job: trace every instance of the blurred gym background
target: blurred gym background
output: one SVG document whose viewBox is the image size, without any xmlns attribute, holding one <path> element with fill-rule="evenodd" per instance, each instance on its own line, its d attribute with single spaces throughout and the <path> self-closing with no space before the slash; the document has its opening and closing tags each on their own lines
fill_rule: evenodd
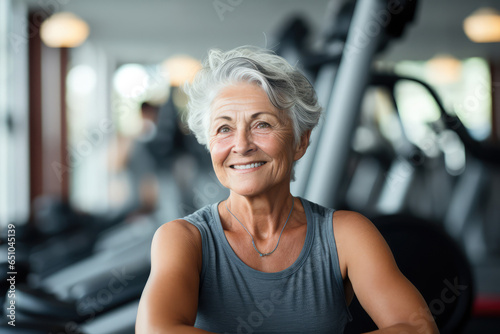
<svg viewBox="0 0 500 334">
<path fill-rule="evenodd" d="M 421 290 L 433 284 L 426 299 L 443 333 L 497 333 L 500 329 L 500 3 L 496 1 L 458 0 L 315 0 L 144 0 L 0 0 L 0 221 L 2 330 L 29 333 L 132 333 L 138 299 L 149 273 L 149 245 L 156 227 L 228 196 L 212 170 L 209 154 L 189 133 L 184 122 L 186 98 L 181 87 L 194 76 L 209 48 L 229 49 L 246 44 L 270 48 L 304 70 L 316 88 L 326 112 L 322 125 L 315 133 L 308 158 L 297 166 L 297 181 L 291 184 L 293 193 L 335 208 L 356 210 L 373 219 L 389 242 L 402 269 Z M 441 268 L 449 271 L 420 287 L 417 282 Z M 8 324 L 11 301 L 15 300 L 16 329 Z M 349 125 L 342 131 L 328 127 L 347 119 Z M 320 188 L 335 189 L 325 194 Z"/>
</svg>

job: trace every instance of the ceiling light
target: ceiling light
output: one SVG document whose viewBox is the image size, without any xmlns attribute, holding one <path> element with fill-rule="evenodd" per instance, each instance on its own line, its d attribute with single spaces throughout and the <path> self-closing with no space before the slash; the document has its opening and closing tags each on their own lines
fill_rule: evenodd
<svg viewBox="0 0 500 334">
<path fill-rule="evenodd" d="M 496 10 L 492 8 L 480 8 L 465 19 L 463 24 L 464 30 L 469 39 L 477 43 L 483 43 L 500 42 L 500 13 Z"/>
<path fill-rule="evenodd" d="M 435 84 L 448 84 L 460 81 L 461 74 L 461 70 L 462 66 L 461 61 L 450 55 L 446 54 L 440 54 L 427 61 L 426 65 L 426 69 L 427 75 L 430 81 Z"/>
<path fill-rule="evenodd" d="M 66 12 L 62 12 L 54 14 L 43 22 L 40 28 L 40 37 L 47 46 L 57 48 L 71 48 L 76 47 L 83 43 L 87 38 L 89 34 L 89 28 L 87 23 L 72 13 Z"/>
<path fill-rule="evenodd" d="M 162 64 L 162 69 L 165 75 L 171 86 L 182 86 L 186 82 L 191 82 L 194 78 L 195 74 L 201 69 L 202 65 L 199 61 L 189 56 L 183 55 L 175 56 L 166 59 Z"/>
</svg>

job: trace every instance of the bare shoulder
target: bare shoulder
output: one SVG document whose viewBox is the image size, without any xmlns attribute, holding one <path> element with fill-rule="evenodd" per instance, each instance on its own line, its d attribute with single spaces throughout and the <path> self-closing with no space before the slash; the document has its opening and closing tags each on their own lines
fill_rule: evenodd
<svg viewBox="0 0 500 334">
<path fill-rule="evenodd" d="M 336 242 L 339 249 L 339 253 L 341 253 L 344 264 L 353 263 L 355 259 L 359 262 L 360 260 L 367 259 L 366 254 L 379 255 L 387 261 L 392 262 L 392 254 L 388 246 L 383 237 L 373 223 L 363 215 L 357 212 L 345 210 L 339 210 L 334 212 L 333 217 L 333 225 Z"/>
<path fill-rule="evenodd" d="M 177 219 L 166 223 L 160 226 L 155 233 L 153 241 L 161 243 L 170 239 L 176 239 L 181 238 L 195 243 L 199 242 L 201 245 L 201 236 L 198 230 L 194 225 L 183 219 Z"/>
<path fill-rule="evenodd" d="M 158 261 L 155 261 L 159 258 L 169 257 L 169 255 L 182 256 L 184 259 L 196 261 L 198 268 L 201 268 L 201 256 L 202 242 L 200 232 L 194 225 L 183 219 L 177 219 L 164 224 L 157 229 L 153 238 L 151 253 L 151 259 L 153 268 Z"/>
<path fill-rule="evenodd" d="M 334 212 L 333 217 L 333 224 L 334 230 L 336 235 L 340 237 L 349 239 L 356 238 L 376 238 L 380 236 L 380 235 L 377 229 L 371 221 L 363 215 L 357 212 L 345 210 L 339 210 Z"/>
</svg>

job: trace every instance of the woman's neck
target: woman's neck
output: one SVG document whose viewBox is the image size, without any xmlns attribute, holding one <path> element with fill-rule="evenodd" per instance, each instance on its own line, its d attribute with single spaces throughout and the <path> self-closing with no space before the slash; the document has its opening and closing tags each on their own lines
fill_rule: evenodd
<svg viewBox="0 0 500 334">
<path fill-rule="evenodd" d="M 289 215 L 292 205 L 294 199 L 289 190 L 284 192 L 282 188 L 281 191 L 268 191 L 264 194 L 253 196 L 244 196 L 231 192 L 225 204 L 230 212 L 236 216 L 239 222 L 230 214 L 226 215 L 230 230 L 242 230 L 241 222 L 256 240 L 262 240 L 271 238 L 277 234 L 279 234 Z"/>
</svg>

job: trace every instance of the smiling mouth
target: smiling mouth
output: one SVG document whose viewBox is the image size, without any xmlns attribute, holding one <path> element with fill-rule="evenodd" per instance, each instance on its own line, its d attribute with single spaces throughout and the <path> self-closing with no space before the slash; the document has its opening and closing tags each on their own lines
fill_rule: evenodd
<svg viewBox="0 0 500 334">
<path fill-rule="evenodd" d="M 265 164 L 267 162 L 259 162 L 255 163 L 252 163 L 244 165 L 231 165 L 230 168 L 241 170 L 254 168 L 259 167 Z"/>
</svg>

